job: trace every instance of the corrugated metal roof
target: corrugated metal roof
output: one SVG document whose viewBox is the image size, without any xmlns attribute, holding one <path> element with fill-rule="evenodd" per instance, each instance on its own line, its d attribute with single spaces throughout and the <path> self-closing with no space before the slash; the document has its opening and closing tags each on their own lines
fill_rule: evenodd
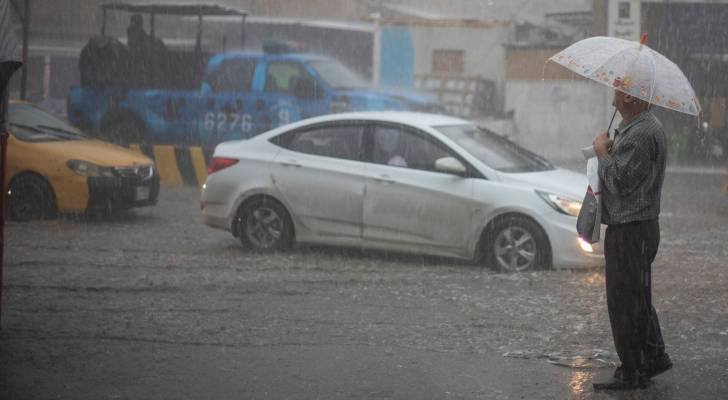
<svg viewBox="0 0 728 400">
<path fill-rule="evenodd" d="M 252 15 L 246 18 L 246 24 L 277 25 L 300 26 L 312 27 L 339 30 L 367 32 L 374 32 L 374 24 L 369 22 L 346 20 L 322 19 L 313 19 L 286 17 L 276 17 L 256 16 Z M 206 21 L 215 22 L 228 22 L 239 23 L 239 19 L 226 16 L 213 16 L 205 19 Z"/>
<path fill-rule="evenodd" d="M 545 13 L 581 11 L 591 11 L 592 0 L 551 0 L 547 1 L 539 0 L 462 0 L 452 1 L 430 0 L 400 0 L 395 2 L 391 1 L 382 5 L 383 14 L 388 10 L 394 11 L 394 15 L 416 17 L 430 19 L 466 19 L 489 20 L 507 20 L 517 22 L 524 21 L 543 22 Z"/>
</svg>

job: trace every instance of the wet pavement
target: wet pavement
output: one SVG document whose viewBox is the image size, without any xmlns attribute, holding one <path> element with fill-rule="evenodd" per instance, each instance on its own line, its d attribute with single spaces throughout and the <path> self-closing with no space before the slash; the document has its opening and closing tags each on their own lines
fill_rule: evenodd
<svg viewBox="0 0 728 400">
<path fill-rule="evenodd" d="M 456 260 L 331 248 L 301 248 L 285 254 L 263 256 L 246 252 L 231 235 L 201 225 L 196 188 L 164 188 L 158 207 L 133 211 L 112 219 L 66 220 L 8 225 L 0 339 L 0 399 L 237 399 L 246 398 L 489 399 L 717 399 L 728 393 L 728 205 L 723 173 L 677 168 L 668 174 L 663 198 L 662 241 L 654 268 L 653 299 L 675 369 L 657 378 L 649 389 L 628 393 L 594 394 L 591 380 L 608 377 L 615 362 L 605 303 L 603 270 L 547 271 L 508 275 Z"/>
</svg>

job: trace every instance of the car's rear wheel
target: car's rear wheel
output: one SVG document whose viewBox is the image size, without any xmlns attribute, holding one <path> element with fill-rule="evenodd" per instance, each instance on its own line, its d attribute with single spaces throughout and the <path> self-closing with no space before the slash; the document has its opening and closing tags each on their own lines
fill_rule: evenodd
<svg viewBox="0 0 728 400">
<path fill-rule="evenodd" d="M 491 226 L 487 229 L 482 240 L 484 259 L 487 265 L 499 271 L 508 273 L 523 272 L 541 268 L 550 268 L 551 262 L 551 254 L 549 242 L 544 231 L 539 225 L 529 218 L 517 215 L 502 217 L 493 222 Z"/>
<path fill-rule="evenodd" d="M 241 242 L 248 249 L 259 252 L 271 252 L 287 250 L 291 247 L 293 240 L 293 224 L 287 211 L 280 203 L 268 197 L 259 197 L 245 204 L 241 209 L 238 216 L 238 231 Z"/>
<path fill-rule="evenodd" d="M 10 219 L 18 221 L 25 221 L 54 218 L 57 212 L 54 193 L 52 189 L 45 179 L 35 174 L 25 173 L 14 178 L 9 187 L 9 215 Z"/>
</svg>

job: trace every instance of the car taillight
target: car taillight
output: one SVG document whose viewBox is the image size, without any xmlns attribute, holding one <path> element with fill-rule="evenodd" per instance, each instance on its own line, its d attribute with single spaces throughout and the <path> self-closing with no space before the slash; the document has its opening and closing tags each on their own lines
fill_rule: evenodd
<svg viewBox="0 0 728 400">
<path fill-rule="evenodd" d="M 221 157 L 213 157 L 209 163 L 207 171 L 209 175 L 238 163 L 238 159 L 225 158 Z"/>
</svg>

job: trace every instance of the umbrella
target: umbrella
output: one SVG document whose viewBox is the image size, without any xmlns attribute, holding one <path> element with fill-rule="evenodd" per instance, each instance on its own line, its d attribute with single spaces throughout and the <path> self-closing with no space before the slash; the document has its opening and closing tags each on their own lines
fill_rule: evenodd
<svg viewBox="0 0 728 400">
<path fill-rule="evenodd" d="M 678 66 L 667 58 L 646 45 L 647 35 L 643 34 L 639 42 L 610 37 L 591 37 L 577 42 L 548 59 L 557 63 L 582 76 L 653 104 L 690 115 L 699 115 L 701 108 L 694 91 L 688 80 Z"/>
<path fill-rule="evenodd" d="M 584 77 L 661 107 L 692 115 L 699 115 L 701 108 L 692 87 L 684 74 L 676 64 L 646 45 L 647 35 L 643 34 L 639 42 L 609 37 L 592 37 L 577 42 L 556 54 L 549 59 Z M 600 240 L 601 201 L 600 196 L 600 181 L 597 173 L 598 159 L 585 152 L 585 157 L 589 157 L 587 163 L 587 176 L 589 183 L 577 221 L 577 231 L 581 239 L 589 243 L 594 243 Z M 616 109 L 607 129 L 608 133 L 616 115 Z"/>
</svg>

